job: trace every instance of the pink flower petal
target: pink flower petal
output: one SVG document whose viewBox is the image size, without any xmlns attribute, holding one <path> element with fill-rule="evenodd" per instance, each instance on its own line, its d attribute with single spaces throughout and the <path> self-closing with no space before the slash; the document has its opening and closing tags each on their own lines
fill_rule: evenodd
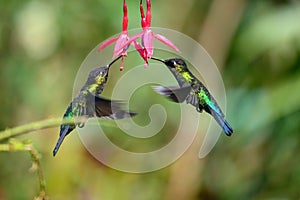
<svg viewBox="0 0 300 200">
<path fill-rule="evenodd" d="M 163 36 L 158 34 L 153 33 L 153 36 L 160 41 L 173 49 L 178 52 L 180 52 L 180 51 L 170 40 Z"/>
<path fill-rule="evenodd" d="M 138 51 L 140 55 L 144 60 L 147 65 L 148 63 L 146 51 L 138 42 L 134 41 L 133 40 L 133 45 L 137 51 Z"/>
<path fill-rule="evenodd" d="M 134 41 L 136 40 L 143 35 L 144 32 L 143 31 L 139 33 L 130 38 L 129 39 L 128 41 L 118 48 L 120 49 L 116 50 L 118 51 L 122 50 L 129 45 Z"/>
<path fill-rule="evenodd" d="M 125 33 L 123 33 L 121 34 L 116 42 L 114 50 L 113 58 L 114 57 L 121 55 L 124 51 L 126 51 L 128 44 L 126 47 L 125 45 L 128 41 L 129 39 L 129 37 L 126 31 Z"/>
<path fill-rule="evenodd" d="M 146 50 L 147 56 L 147 58 L 151 58 L 153 54 L 153 36 L 152 32 L 150 28 L 146 29 L 145 29 L 142 39 L 142 44 Z"/>
<path fill-rule="evenodd" d="M 98 51 L 100 51 L 104 49 L 104 48 L 118 40 L 119 36 L 116 37 L 108 39 L 102 43 L 98 49 Z"/>
</svg>

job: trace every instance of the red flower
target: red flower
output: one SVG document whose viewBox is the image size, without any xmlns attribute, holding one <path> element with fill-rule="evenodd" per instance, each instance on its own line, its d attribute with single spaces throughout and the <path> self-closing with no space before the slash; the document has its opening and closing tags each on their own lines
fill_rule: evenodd
<svg viewBox="0 0 300 200">
<path fill-rule="evenodd" d="M 123 7 L 123 17 L 122 32 L 119 36 L 112 38 L 109 39 L 103 42 L 100 46 L 98 50 L 99 51 L 103 50 L 105 47 L 115 42 L 116 42 L 114 49 L 114 52 L 113 57 L 116 57 L 122 55 L 122 59 L 120 68 L 121 72 L 124 68 L 123 66 L 124 60 L 124 56 L 127 56 L 126 50 L 128 49 L 130 43 L 128 43 L 128 42 L 130 38 L 128 34 L 128 14 L 127 9 L 126 0 L 124 0 Z"/>
<path fill-rule="evenodd" d="M 123 16 L 122 33 L 118 36 L 107 40 L 102 43 L 97 51 L 103 50 L 107 46 L 115 42 L 114 52 L 113 57 L 122 56 L 122 59 L 120 68 L 121 72 L 123 69 L 124 57 L 127 56 L 126 51 L 131 43 L 139 53 L 142 58 L 143 58 L 145 62 L 145 66 L 149 65 L 148 64 L 148 59 L 152 57 L 154 48 L 153 45 L 153 38 L 155 38 L 178 52 L 180 52 L 178 48 L 169 40 L 165 37 L 161 35 L 152 32 L 151 27 L 151 17 L 152 19 L 151 10 L 151 4 L 150 0 L 147 0 L 147 6 L 146 17 L 145 15 L 142 3 L 142 0 L 140 0 L 140 6 L 141 20 L 142 32 L 137 34 L 131 38 L 129 37 L 128 32 L 128 16 L 127 9 L 126 0 L 124 0 L 123 5 Z M 141 38 L 142 46 L 136 41 L 140 36 Z"/>
<path fill-rule="evenodd" d="M 152 32 L 151 27 L 151 17 L 152 19 L 151 10 L 151 4 L 150 0 L 147 0 L 147 9 L 146 16 L 145 16 L 143 7 L 142 2 L 142 0 L 140 2 L 141 23 L 143 30 L 142 32 L 137 34 L 127 41 L 120 49 L 122 49 L 132 43 L 140 54 L 141 56 L 146 62 L 147 64 L 147 59 L 151 58 L 153 54 L 153 48 L 154 50 L 153 43 L 153 37 L 170 47 L 178 52 L 180 52 L 178 48 L 169 40 L 165 37 L 161 35 Z M 138 46 L 134 42 L 140 37 L 141 37 L 142 45 L 144 47 Z M 140 48 L 144 48 L 143 53 Z"/>
</svg>

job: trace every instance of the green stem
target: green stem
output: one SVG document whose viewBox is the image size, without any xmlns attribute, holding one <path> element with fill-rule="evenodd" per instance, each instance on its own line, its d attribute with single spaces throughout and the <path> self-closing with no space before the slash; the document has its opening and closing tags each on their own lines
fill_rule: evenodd
<svg viewBox="0 0 300 200">
<path fill-rule="evenodd" d="M 0 141 L 6 139 L 24 134 L 30 132 L 43 129 L 54 127 L 58 126 L 62 124 L 70 124 L 74 123 L 74 119 L 75 120 L 79 122 L 84 121 L 82 122 L 86 121 L 86 119 L 82 117 L 81 118 L 71 119 L 73 118 L 68 119 L 54 118 L 36 122 L 31 123 L 24 125 L 19 126 L 14 128 L 7 129 L 3 131 L 0 132 Z"/>
</svg>

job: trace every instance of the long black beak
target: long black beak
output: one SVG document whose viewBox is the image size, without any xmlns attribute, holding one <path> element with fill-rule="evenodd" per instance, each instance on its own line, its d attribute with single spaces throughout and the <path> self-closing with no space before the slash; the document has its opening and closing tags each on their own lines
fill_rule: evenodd
<svg viewBox="0 0 300 200">
<path fill-rule="evenodd" d="M 123 56 L 121 55 L 119 56 L 112 61 L 108 64 L 107 63 L 106 67 L 109 68 L 117 61 Z"/>
<path fill-rule="evenodd" d="M 150 58 L 153 60 L 155 60 L 160 62 L 165 63 L 165 60 L 153 57 Z"/>
</svg>

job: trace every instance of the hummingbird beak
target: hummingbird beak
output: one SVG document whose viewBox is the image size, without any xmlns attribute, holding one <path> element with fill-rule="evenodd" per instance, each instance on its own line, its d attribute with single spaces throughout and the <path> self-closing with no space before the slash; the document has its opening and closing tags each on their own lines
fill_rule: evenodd
<svg viewBox="0 0 300 200">
<path fill-rule="evenodd" d="M 117 61 L 123 56 L 121 55 L 119 56 L 112 61 L 107 65 L 105 67 L 109 68 Z"/>
<path fill-rule="evenodd" d="M 165 60 L 153 57 L 150 58 L 153 60 L 155 60 L 160 62 L 165 63 Z"/>
</svg>

